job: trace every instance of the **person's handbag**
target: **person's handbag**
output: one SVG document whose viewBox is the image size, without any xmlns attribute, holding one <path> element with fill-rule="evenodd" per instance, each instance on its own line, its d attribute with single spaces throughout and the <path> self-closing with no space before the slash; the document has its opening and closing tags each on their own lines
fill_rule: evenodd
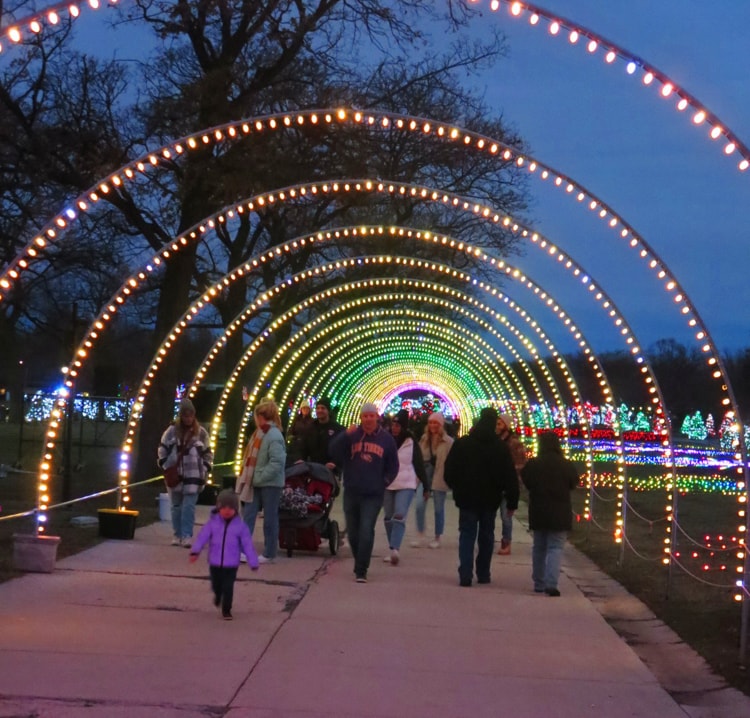
<svg viewBox="0 0 750 718">
<path fill-rule="evenodd" d="M 166 486 L 169 488 L 174 488 L 180 483 L 181 479 L 178 468 L 181 465 L 183 456 L 188 452 L 192 445 L 192 443 L 183 449 L 180 449 L 177 454 L 177 459 L 174 465 L 164 469 L 164 473 L 163 474 Z"/>
<path fill-rule="evenodd" d="M 164 478 L 167 488 L 173 488 L 180 483 L 180 478 L 178 470 L 177 464 L 173 465 L 168 468 L 164 469 Z"/>
</svg>

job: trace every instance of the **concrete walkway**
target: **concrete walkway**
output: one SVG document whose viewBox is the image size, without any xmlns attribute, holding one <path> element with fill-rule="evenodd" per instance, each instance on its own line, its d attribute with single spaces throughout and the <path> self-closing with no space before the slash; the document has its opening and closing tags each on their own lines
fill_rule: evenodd
<svg viewBox="0 0 750 718">
<path fill-rule="evenodd" d="M 530 578 L 530 536 L 516 523 L 512 557 L 494 556 L 491 585 L 457 586 L 457 511 L 449 504 L 445 545 L 439 550 L 404 548 L 397 568 L 381 562 L 386 548 L 381 521 L 368 584 L 354 583 L 349 549 L 332 558 L 325 543 L 318 554 L 284 555 L 254 574 L 243 565 L 235 593 L 234 622 L 223 622 L 212 605 L 204 558 L 190 566 L 186 550 L 169 546 L 170 527 L 161 522 L 137 531 L 134 541 L 112 540 L 59 562 L 53 574 L 31 574 L 0 585 L 0 717 L 102 718 L 227 716 L 261 718 L 496 718 L 503 715 L 518 718 L 738 718 L 750 716 L 750 698 L 725 687 L 697 656 L 623 590 L 568 546 L 559 599 L 532 593 Z M 608 611 L 623 620 L 632 619 L 655 635 L 648 667 L 603 617 Z M 207 507 L 199 507 L 199 520 L 205 520 Z M 333 513 L 340 516 L 340 498 Z"/>
</svg>

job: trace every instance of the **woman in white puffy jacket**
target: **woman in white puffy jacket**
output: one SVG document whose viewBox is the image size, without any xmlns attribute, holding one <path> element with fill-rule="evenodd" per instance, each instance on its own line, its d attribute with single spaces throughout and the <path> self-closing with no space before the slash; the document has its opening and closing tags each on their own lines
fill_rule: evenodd
<svg viewBox="0 0 750 718">
<path fill-rule="evenodd" d="M 408 429 L 408 411 L 402 410 L 395 415 L 391 425 L 391 431 L 397 445 L 399 462 L 399 470 L 396 477 L 386 490 L 383 504 L 385 529 L 388 539 L 390 552 L 383 560 L 392 565 L 398 565 L 400 558 L 399 552 L 405 533 L 407 513 L 415 494 L 421 487 L 424 494 L 429 494 L 429 485 L 420 448 L 414 436 Z"/>
</svg>

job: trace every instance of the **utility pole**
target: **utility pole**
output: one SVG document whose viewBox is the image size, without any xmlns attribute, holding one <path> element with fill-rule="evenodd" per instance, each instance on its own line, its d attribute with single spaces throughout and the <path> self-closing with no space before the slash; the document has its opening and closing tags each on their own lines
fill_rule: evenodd
<svg viewBox="0 0 750 718">
<path fill-rule="evenodd" d="M 14 402 L 17 407 L 19 427 L 18 438 L 18 444 L 17 459 L 15 465 L 16 468 L 22 468 L 23 446 L 24 438 L 25 416 L 25 392 L 27 380 L 27 366 L 23 360 L 18 360 L 18 366 L 19 374 L 18 378 L 19 392 L 18 400 Z"/>
</svg>

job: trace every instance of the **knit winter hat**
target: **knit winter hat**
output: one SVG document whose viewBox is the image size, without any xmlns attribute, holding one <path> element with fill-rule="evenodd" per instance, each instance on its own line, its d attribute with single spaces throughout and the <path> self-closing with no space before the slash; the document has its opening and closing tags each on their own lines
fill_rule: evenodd
<svg viewBox="0 0 750 718">
<path fill-rule="evenodd" d="M 188 412 L 195 414 L 195 408 L 193 403 L 189 398 L 185 397 L 180 401 L 179 408 L 179 413 Z"/>
<path fill-rule="evenodd" d="M 230 507 L 239 513 L 240 508 L 238 495 L 232 489 L 224 489 L 218 495 L 216 505 L 218 509 L 225 507 Z"/>
<path fill-rule="evenodd" d="M 316 403 L 316 406 L 324 406 L 330 413 L 331 409 L 331 402 L 330 398 L 326 397 L 319 397 Z"/>
<path fill-rule="evenodd" d="M 511 418 L 509 414 L 508 414 L 503 413 L 499 414 L 498 419 L 502 420 L 506 427 L 510 430 L 512 429 L 512 422 Z"/>
<path fill-rule="evenodd" d="M 408 428 L 409 418 L 409 413 L 405 408 L 397 412 L 393 420 L 405 429 Z"/>
<path fill-rule="evenodd" d="M 428 421 L 433 420 L 437 420 L 442 427 L 445 423 L 445 416 L 440 412 L 432 412 L 428 417 Z"/>
<path fill-rule="evenodd" d="M 371 413 L 379 414 L 378 408 L 375 404 L 371 402 L 367 402 L 362 406 L 360 414 Z"/>
</svg>

